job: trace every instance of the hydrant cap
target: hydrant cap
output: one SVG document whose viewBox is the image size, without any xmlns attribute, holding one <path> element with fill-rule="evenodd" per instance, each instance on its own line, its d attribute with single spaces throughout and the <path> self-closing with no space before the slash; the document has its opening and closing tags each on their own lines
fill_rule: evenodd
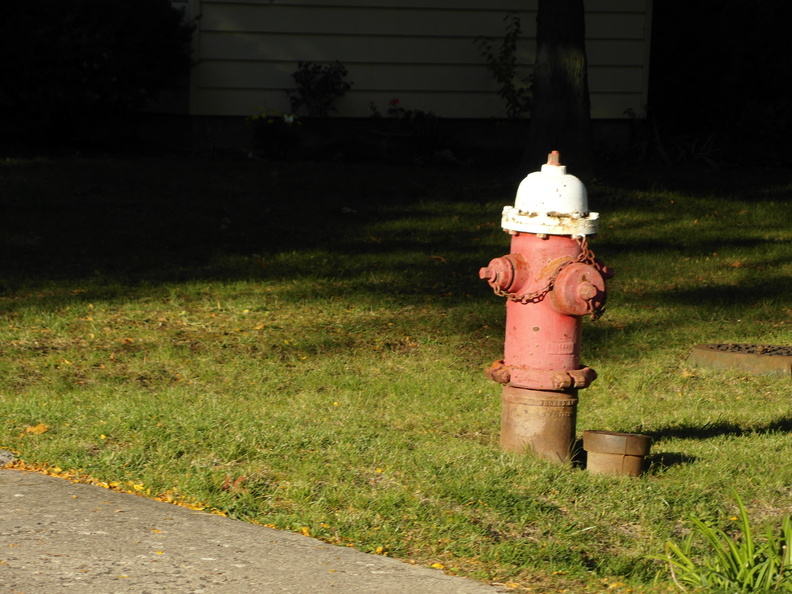
<svg viewBox="0 0 792 594">
<path fill-rule="evenodd" d="M 577 177 L 566 173 L 566 167 L 560 164 L 558 152 L 554 151 L 548 156 L 548 163 L 541 166 L 541 171 L 530 173 L 519 185 L 514 207 L 504 207 L 502 225 L 504 229 L 527 232 L 567 235 L 586 235 L 596 233 L 598 213 L 589 213 L 586 188 Z"/>
<path fill-rule="evenodd" d="M 515 202 L 515 206 L 519 211 L 527 213 L 543 213 L 554 212 L 567 214 L 578 213 L 582 214 L 588 212 L 587 192 L 585 187 L 577 177 L 566 173 L 566 166 L 549 164 L 544 164 L 539 172 L 530 173 L 519 185 Z"/>
</svg>

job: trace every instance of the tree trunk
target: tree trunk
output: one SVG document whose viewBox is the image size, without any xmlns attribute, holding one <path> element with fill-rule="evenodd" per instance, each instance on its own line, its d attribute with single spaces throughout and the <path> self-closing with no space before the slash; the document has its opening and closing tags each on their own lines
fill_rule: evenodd
<svg viewBox="0 0 792 594">
<path fill-rule="evenodd" d="M 569 166 L 569 172 L 579 177 L 588 177 L 593 169 L 592 146 L 590 119 L 590 103 L 587 79 L 587 62 L 585 48 L 584 0 L 539 0 L 537 22 L 537 49 L 534 72 L 532 104 L 527 146 L 521 164 L 522 175 L 539 169 L 546 161 L 548 152 L 558 150 L 561 156 L 561 163 Z"/>
</svg>

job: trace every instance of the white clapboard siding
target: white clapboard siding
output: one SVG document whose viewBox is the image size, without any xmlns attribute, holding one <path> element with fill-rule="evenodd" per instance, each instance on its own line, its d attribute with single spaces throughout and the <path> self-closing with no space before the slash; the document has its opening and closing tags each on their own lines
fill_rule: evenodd
<svg viewBox="0 0 792 594">
<path fill-rule="evenodd" d="M 265 110 L 289 111 L 287 90 L 296 87 L 292 77 L 299 61 L 326 63 L 338 60 L 348 69 L 352 90 L 337 102 L 337 116 L 367 117 L 373 104 L 384 113 L 390 100 L 399 99 L 403 108 L 430 111 L 445 118 L 484 118 L 505 116 L 505 106 L 475 40 L 482 36 L 492 38 L 496 51 L 505 32 L 506 17 L 512 10 L 520 16 L 523 34 L 518 45 L 519 77 L 529 79 L 535 50 L 536 0 L 189 0 L 189 14 L 198 17 L 194 43 L 195 67 L 191 76 L 190 111 L 192 115 L 223 115 L 246 116 Z M 593 118 L 623 118 L 628 110 L 641 115 L 647 100 L 651 0 L 586 0 L 587 49 Z"/>
</svg>

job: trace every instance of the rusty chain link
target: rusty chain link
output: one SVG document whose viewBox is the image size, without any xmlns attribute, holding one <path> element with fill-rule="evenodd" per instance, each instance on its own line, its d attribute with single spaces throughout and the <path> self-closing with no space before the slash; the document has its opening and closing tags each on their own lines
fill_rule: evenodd
<svg viewBox="0 0 792 594">
<path fill-rule="evenodd" d="M 517 301 L 524 304 L 529 302 L 534 303 L 540 302 L 552 288 L 556 276 L 562 268 L 572 262 L 570 261 L 565 263 L 557 269 L 551 277 L 546 286 L 540 290 L 530 293 L 525 294 L 511 293 L 500 288 L 491 283 L 491 285 L 495 294 L 501 297 L 505 297 L 513 301 Z"/>
</svg>

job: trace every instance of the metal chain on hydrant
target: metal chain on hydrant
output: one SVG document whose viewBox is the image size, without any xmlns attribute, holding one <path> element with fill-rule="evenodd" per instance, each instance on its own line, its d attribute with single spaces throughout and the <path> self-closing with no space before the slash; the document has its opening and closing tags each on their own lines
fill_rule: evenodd
<svg viewBox="0 0 792 594">
<path fill-rule="evenodd" d="M 590 265 L 603 275 L 604 273 L 603 266 L 597 261 L 594 252 L 588 246 L 586 235 L 574 236 L 581 249 L 581 252 L 576 261 Z M 591 320 L 597 320 L 605 311 L 606 296 L 604 296 L 599 306 L 594 307 L 593 299 L 587 301 L 588 305 L 589 315 Z"/>
<path fill-rule="evenodd" d="M 565 263 L 557 269 L 551 277 L 546 286 L 539 290 L 534 292 L 525 294 L 511 293 L 500 288 L 492 283 L 490 283 L 495 294 L 501 297 L 505 297 L 511 300 L 519 302 L 524 304 L 529 302 L 536 303 L 542 300 L 551 289 L 552 289 L 555 278 L 562 268 L 571 263 L 571 261 Z"/>
<path fill-rule="evenodd" d="M 590 265 L 600 272 L 602 272 L 602 267 L 596 260 L 595 254 L 588 246 L 586 235 L 581 235 L 573 237 L 580 247 L 581 251 L 577 258 L 568 260 L 557 267 L 544 287 L 537 291 L 530 293 L 521 294 L 508 292 L 490 283 L 495 294 L 524 304 L 529 302 L 534 303 L 540 302 L 553 288 L 554 284 L 559 273 L 568 266 L 575 263 L 581 263 Z M 594 320 L 598 319 L 604 312 L 604 301 L 600 306 L 595 308 L 592 300 L 588 300 L 590 318 Z"/>
</svg>

